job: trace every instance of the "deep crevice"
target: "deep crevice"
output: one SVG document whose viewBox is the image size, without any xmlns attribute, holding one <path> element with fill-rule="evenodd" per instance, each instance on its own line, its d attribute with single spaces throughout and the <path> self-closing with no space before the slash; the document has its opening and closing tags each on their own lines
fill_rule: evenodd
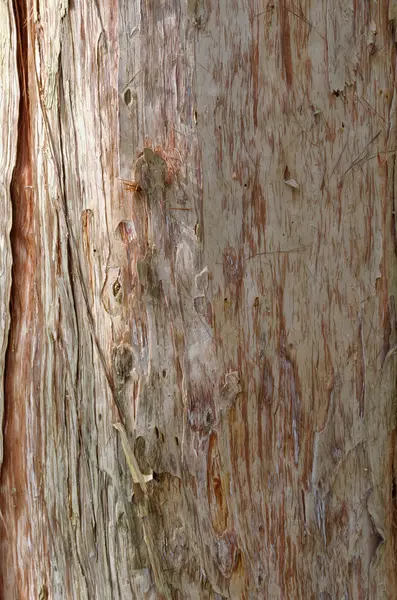
<svg viewBox="0 0 397 600">
<path fill-rule="evenodd" d="M 34 293 L 37 249 L 34 226 L 34 188 L 32 180 L 32 162 L 28 63 L 29 59 L 29 39 L 27 2 L 23 0 L 13 0 L 12 5 L 16 35 L 16 57 L 19 88 L 19 107 L 15 164 L 10 187 L 12 222 L 10 234 L 10 243 L 12 258 L 12 274 L 9 303 L 10 319 L 7 345 L 5 355 L 3 384 L 4 388 L 3 453 L 3 462 L 0 473 L 0 480 L 2 492 L 0 496 L 0 510 L 9 530 L 11 539 L 3 551 L 0 573 L 0 595 L 7 598 L 10 593 L 22 597 L 29 597 L 27 574 L 22 572 L 15 559 L 15 548 L 10 542 L 16 543 L 16 531 L 17 525 L 27 508 L 26 498 L 28 485 L 26 459 L 26 409 L 29 399 L 30 387 L 28 383 L 34 337 L 23 333 L 34 328 L 36 316 Z M 9 490 L 13 489 L 13 499 L 10 500 Z"/>
<path fill-rule="evenodd" d="M 4 419 L 3 428 L 4 434 L 7 426 L 7 418 L 12 406 L 8 401 L 7 390 L 8 386 L 10 366 L 15 366 L 15 359 L 12 355 L 15 351 L 15 343 L 20 325 L 24 319 L 24 300 L 20 292 L 18 284 L 24 269 L 24 263 L 20 256 L 20 246 L 26 246 L 28 241 L 28 232 L 26 226 L 25 217 L 32 217 L 31 206 L 32 202 L 31 159 L 31 147 L 30 104 L 28 90 L 29 83 L 27 66 L 28 58 L 28 33 L 26 25 L 27 17 L 27 10 L 26 3 L 13 0 L 13 8 L 17 39 L 17 67 L 19 88 L 20 92 L 16 157 L 10 188 L 10 193 L 12 212 L 12 222 L 10 234 L 10 242 L 12 258 L 12 276 L 10 294 L 10 322 L 7 347 L 5 352 L 4 389 Z M 7 458 L 5 452 L 3 464 Z M 23 212 L 24 208 L 27 214 Z"/>
<path fill-rule="evenodd" d="M 21 199 L 21 188 L 31 184 L 30 178 L 31 172 L 30 137 L 31 132 L 30 123 L 30 106 L 28 90 L 28 71 L 27 67 L 28 53 L 28 39 L 26 23 L 27 15 L 26 3 L 17 0 L 13 0 L 13 12 L 15 20 L 17 43 L 17 67 L 20 96 L 19 105 L 17 143 L 15 163 L 11 181 L 10 193 L 12 212 L 12 221 L 10 233 L 10 243 L 12 259 L 12 274 L 9 303 L 10 321 L 7 346 L 5 351 L 3 384 L 4 388 L 4 412 L 3 433 L 6 428 L 6 418 L 9 407 L 7 400 L 7 367 L 12 359 L 9 353 L 13 352 L 12 341 L 15 328 L 15 315 L 21 316 L 23 302 L 18 292 L 17 280 L 18 260 L 18 238 L 23 236 L 18 220 L 21 214 L 16 210 Z M 31 188 L 25 189 L 26 196 L 31 194 Z M 29 175 L 25 170 L 28 164 Z M 2 466 L 0 464 L 0 479 Z"/>
</svg>

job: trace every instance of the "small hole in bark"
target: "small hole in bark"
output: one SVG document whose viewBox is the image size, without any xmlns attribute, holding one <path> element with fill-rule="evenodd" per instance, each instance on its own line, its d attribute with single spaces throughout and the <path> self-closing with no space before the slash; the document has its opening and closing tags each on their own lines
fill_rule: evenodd
<svg viewBox="0 0 397 600">
<path fill-rule="evenodd" d="M 260 575 L 258 577 L 258 584 L 260 587 L 263 583 L 263 577 L 264 576 Z"/>
<path fill-rule="evenodd" d="M 241 558 L 241 552 L 238 548 L 235 553 L 234 560 L 234 568 L 237 568 L 240 562 Z"/>
<path fill-rule="evenodd" d="M 157 427 L 154 428 L 155 434 L 157 439 L 159 439 L 159 431 Z"/>
<path fill-rule="evenodd" d="M 340 95 L 340 91 L 338 90 L 333 90 L 332 94 L 336 97 L 339 97 Z"/>
<path fill-rule="evenodd" d="M 206 415 L 205 421 L 206 423 L 206 425 L 210 425 L 212 421 L 212 412 L 210 411 L 208 411 Z"/>
<path fill-rule="evenodd" d="M 247 186 L 247 184 L 244 184 L 245 189 Z"/>
<path fill-rule="evenodd" d="M 177 446 L 178 448 L 179 446 L 179 441 L 178 437 L 175 437 L 175 442 Z"/>
<path fill-rule="evenodd" d="M 127 89 L 124 94 L 124 100 L 126 105 L 128 106 L 130 104 L 131 100 L 131 93 L 130 89 Z"/>
<path fill-rule="evenodd" d="M 167 374 L 167 371 L 164 369 L 163 368 L 162 374 L 163 378 L 165 378 Z"/>
<path fill-rule="evenodd" d="M 113 285 L 113 296 L 116 297 L 119 293 L 121 288 L 121 284 L 120 284 L 119 280 L 116 280 Z"/>
<path fill-rule="evenodd" d="M 98 420 L 101 421 L 102 421 L 102 414 L 99 414 L 98 416 Z"/>
<path fill-rule="evenodd" d="M 159 474 L 157 472 L 153 471 L 153 480 L 157 481 L 157 483 L 160 479 Z"/>
<path fill-rule="evenodd" d="M 226 296 L 224 299 L 225 304 L 227 302 L 228 300 L 228 299 Z"/>
</svg>

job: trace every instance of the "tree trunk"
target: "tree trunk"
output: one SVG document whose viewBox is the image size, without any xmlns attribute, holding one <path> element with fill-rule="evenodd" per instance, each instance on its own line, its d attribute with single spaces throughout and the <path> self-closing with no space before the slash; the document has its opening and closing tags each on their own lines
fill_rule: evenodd
<svg viewBox="0 0 397 600">
<path fill-rule="evenodd" d="M 395 218 L 396 88 L 395 1 L 359 2 L 352 0 L 236 0 L 121 0 L 117 3 L 76 0 L 0 0 L 0 190 L 3 210 L 0 225 L 0 369 L 3 379 L 0 413 L 3 423 L 0 457 L 0 592 L 3 599 L 304 599 L 393 599 L 397 597 L 396 312 L 396 237 Z"/>
</svg>

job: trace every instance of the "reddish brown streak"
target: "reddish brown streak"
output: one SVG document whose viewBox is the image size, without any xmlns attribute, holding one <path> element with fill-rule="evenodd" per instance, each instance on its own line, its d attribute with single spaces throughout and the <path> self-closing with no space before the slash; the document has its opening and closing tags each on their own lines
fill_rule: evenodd
<svg viewBox="0 0 397 600">
<path fill-rule="evenodd" d="M 291 49 L 290 30 L 289 23 L 288 10 L 286 6 L 286 0 L 280 0 L 280 14 L 281 46 L 281 50 L 284 70 L 286 81 L 288 86 L 292 85 L 293 74 L 292 59 Z"/>
</svg>

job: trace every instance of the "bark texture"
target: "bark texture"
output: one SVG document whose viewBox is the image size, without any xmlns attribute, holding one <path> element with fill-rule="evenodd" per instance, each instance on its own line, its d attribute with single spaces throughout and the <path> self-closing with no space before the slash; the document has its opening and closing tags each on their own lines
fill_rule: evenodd
<svg viewBox="0 0 397 600">
<path fill-rule="evenodd" d="M 122 0 L 118 2 L 74 0 L 0 0 L 0 192 L 3 217 L 0 225 L 0 412 L 3 416 L 0 487 L 0 591 L 3 599 L 243 599 L 393 599 L 397 596 L 396 311 L 396 89 L 395 0 L 362 3 L 355 0 Z"/>
</svg>

